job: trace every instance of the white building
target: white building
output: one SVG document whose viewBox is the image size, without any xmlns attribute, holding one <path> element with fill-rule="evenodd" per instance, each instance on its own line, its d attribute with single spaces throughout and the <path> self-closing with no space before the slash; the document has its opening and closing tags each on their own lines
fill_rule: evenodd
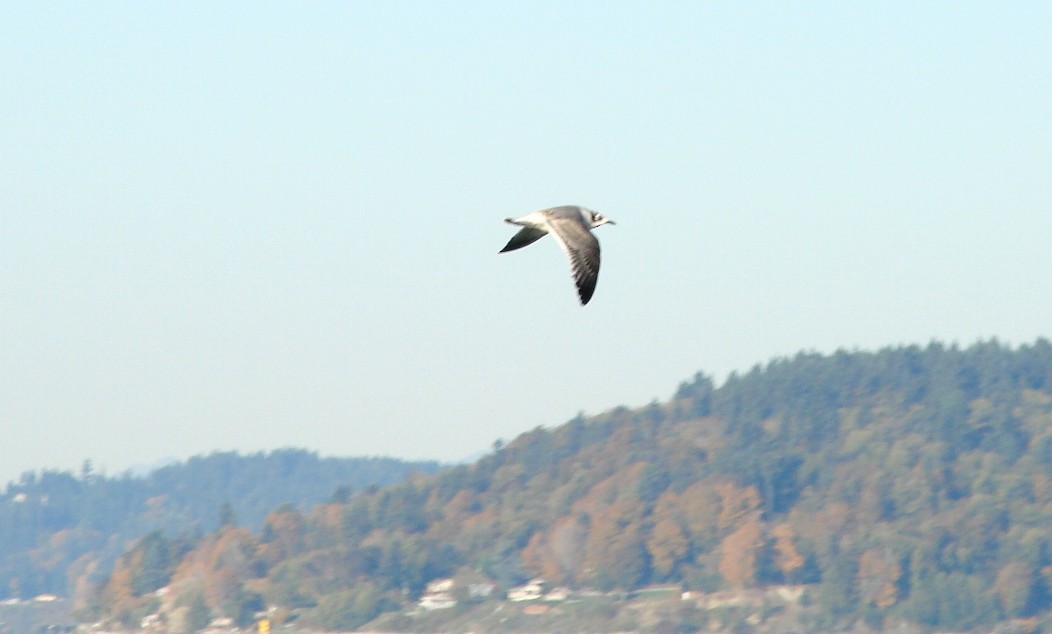
<svg viewBox="0 0 1052 634">
<path fill-rule="evenodd" d="M 530 601 L 540 599 L 543 594 L 543 589 L 544 579 L 535 579 L 524 585 L 513 588 L 508 593 L 508 599 L 515 602 Z"/>
<path fill-rule="evenodd" d="M 425 592 L 428 594 L 443 593 L 447 593 L 452 591 L 454 586 L 454 580 L 451 578 L 434 579 L 427 584 Z"/>
<path fill-rule="evenodd" d="M 431 594 L 426 594 L 419 599 L 418 606 L 423 609 L 430 611 L 448 609 L 453 607 L 458 603 L 447 593 L 435 593 Z"/>
</svg>

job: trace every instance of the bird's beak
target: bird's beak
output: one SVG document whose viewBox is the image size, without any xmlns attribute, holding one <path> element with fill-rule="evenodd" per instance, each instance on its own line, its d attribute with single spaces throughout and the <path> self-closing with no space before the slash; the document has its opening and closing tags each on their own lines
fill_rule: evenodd
<svg viewBox="0 0 1052 634">
<path fill-rule="evenodd" d="M 607 220 L 607 223 L 610 224 L 614 225 L 618 224 L 616 222 L 611 220 Z"/>
</svg>

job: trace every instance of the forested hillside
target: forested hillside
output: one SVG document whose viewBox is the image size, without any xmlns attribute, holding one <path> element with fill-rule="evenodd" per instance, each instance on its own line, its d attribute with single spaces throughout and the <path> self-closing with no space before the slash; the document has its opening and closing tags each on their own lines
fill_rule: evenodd
<svg viewBox="0 0 1052 634">
<path fill-rule="evenodd" d="M 0 598 L 27 598 L 44 592 L 68 597 L 75 583 L 108 574 L 116 556 L 152 530 L 161 529 L 170 534 L 184 533 L 187 540 L 217 528 L 223 515 L 226 521 L 258 530 L 265 515 L 276 506 L 289 502 L 292 508 L 306 508 L 332 497 L 339 487 L 343 496 L 356 489 L 399 482 L 412 473 L 434 473 L 440 466 L 435 462 L 410 463 L 388 458 L 321 458 L 314 452 L 290 449 L 264 454 L 215 453 L 164 467 L 143 477 L 98 475 L 86 463 L 80 474 L 58 471 L 25 474 L 17 483 L 9 483 L 0 498 Z"/>
<path fill-rule="evenodd" d="M 1013 349 L 991 341 L 961 349 L 937 344 L 828 355 L 802 354 L 730 377 L 718 388 L 703 374 L 680 386 L 671 401 L 575 419 L 555 429 L 536 428 L 473 464 L 322 504 L 304 512 L 284 505 L 271 511 L 259 532 L 229 526 L 192 540 L 156 533 L 124 555 L 106 584 L 81 590 L 84 617 L 112 617 L 131 623 L 162 604 L 152 591 L 166 585 L 166 602 L 202 618 L 223 613 L 244 621 L 264 605 L 279 606 L 279 615 L 335 629 L 357 626 L 385 611 L 402 609 L 437 576 L 492 580 L 505 589 L 535 576 L 576 588 L 631 589 L 662 583 L 698 590 L 743 589 L 786 583 L 806 586 L 815 627 L 829 628 L 862 620 L 875 628 L 899 620 L 932 627 L 968 629 L 1015 617 L 1040 623 L 1052 605 L 1052 344 L 1043 340 Z"/>
</svg>

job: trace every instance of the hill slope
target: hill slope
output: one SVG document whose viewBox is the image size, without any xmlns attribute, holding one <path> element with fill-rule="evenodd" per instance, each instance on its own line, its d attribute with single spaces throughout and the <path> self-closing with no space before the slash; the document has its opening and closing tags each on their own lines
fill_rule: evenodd
<svg viewBox="0 0 1052 634">
<path fill-rule="evenodd" d="M 259 535 L 243 529 L 224 529 L 182 546 L 160 536 L 123 556 L 110 582 L 85 598 L 94 612 L 130 620 L 160 606 L 148 591 L 168 583 L 176 599 L 200 612 L 244 617 L 263 604 L 299 611 L 304 619 L 332 629 L 354 627 L 419 595 L 430 579 L 456 574 L 465 579 L 488 578 L 507 588 L 535 575 L 569 586 L 628 590 L 659 583 L 706 591 L 749 588 L 786 583 L 807 585 L 814 628 L 863 620 L 875 626 L 893 619 L 962 630 L 1004 619 L 1043 616 L 1052 606 L 1052 347 L 1043 340 L 1014 350 L 992 341 L 961 349 L 936 345 L 823 355 L 803 354 L 732 376 L 718 388 L 703 374 L 680 386 L 670 402 L 575 419 L 555 429 L 535 429 L 473 464 L 317 507 L 306 513 L 279 507 L 267 517 Z"/>
</svg>

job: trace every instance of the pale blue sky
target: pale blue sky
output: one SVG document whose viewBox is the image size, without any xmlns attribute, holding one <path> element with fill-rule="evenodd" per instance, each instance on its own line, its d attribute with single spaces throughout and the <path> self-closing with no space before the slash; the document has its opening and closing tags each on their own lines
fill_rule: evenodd
<svg viewBox="0 0 1052 634">
<path fill-rule="evenodd" d="M 218 450 L 306 447 L 328 455 L 382 454 L 456 460 L 539 425 L 668 396 L 699 369 L 718 377 L 793 352 L 990 338 L 1021 344 L 1052 333 L 1052 8 L 1048 2 L 511 3 L 11 2 L 0 11 L 0 482 L 44 466 L 76 469 L 86 457 L 112 474 L 136 464 Z M 597 230 L 605 258 L 596 295 L 585 309 L 578 305 L 563 255 L 549 238 L 514 254 L 496 254 L 514 231 L 502 218 L 565 203 L 587 205 L 619 222 Z"/>
</svg>

